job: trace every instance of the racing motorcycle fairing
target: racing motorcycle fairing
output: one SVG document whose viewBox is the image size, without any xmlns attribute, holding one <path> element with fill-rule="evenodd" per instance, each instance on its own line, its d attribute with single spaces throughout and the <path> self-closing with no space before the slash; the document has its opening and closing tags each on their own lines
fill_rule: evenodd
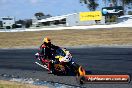
<svg viewBox="0 0 132 88">
<path fill-rule="evenodd" d="M 85 70 L 82 68 L 83 67 L 79 65 L 74 62 L 73 62 L 72 58 L 73 60 L 72 56 L 68 50 L 59 48 L 60 49 L 57 49 L 53 55 L 55 60 L 49 60 L 42 58 L 41 57 L 39 53 L 36 53 L 35 55 L 38 60 L 41 61 L 42 64 L 38 63 L 40 62 L 35 62 L 35 63 L 43 68 L 48 69 L 46 70 L 50 70 L 48 68 L 49 63 L 52 63 L 54 70 L 54 74 L 65 74 L 65 75 L 69 73 L 67 72 L 72 72 L 76 74 L 83 75 L 85 74 Z"/>
<path fill-rule="evenodd" d="M 57 52 L 55 58 L 59 60 L 59 62 L 68 62 L 72 61 L 72 57 L 70 53 L 70 52 L 65 49 L 57 49 L 56 52 Z"/>
</svg>

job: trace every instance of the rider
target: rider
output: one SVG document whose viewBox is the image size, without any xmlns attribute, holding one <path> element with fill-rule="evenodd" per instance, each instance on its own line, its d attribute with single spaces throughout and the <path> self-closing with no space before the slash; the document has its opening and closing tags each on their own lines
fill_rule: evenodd
<svg viewBox="0 0 132 88">
<path fill-rule="evenodd" d="M 44 62 L 47 61 L 48 62 L 48 69 L 50 71 L 51 74 L 53 72 L 53 64 L 51 63 L 51 60 L 54 60 L 54 58 L 52 57 L 52 51 L 53 51 L 59 48 L 59 47 L 52 44 L 51 44 L 51 41 L 50 38 L 46 37 L 43 39 L 43 44 L 40 46 L 40 54 L 42 56 L 43 59 L 41 59 L 42 60 L 42 62 Z M 49 61 L 49 62 L 48 61 Z"/>
</svg>

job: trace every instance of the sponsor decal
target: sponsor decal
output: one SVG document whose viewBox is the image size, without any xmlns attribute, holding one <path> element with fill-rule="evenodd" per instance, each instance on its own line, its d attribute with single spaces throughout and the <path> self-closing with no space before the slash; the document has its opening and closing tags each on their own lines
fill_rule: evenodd
<svg viewBox="0 0 132 88">
<path fill-rule="evenodd" d="M 90 12 L 80 12 L 79 16 L 80 14 L 80 21 L 84 21 L 97 20 L 101 20 L 102 18 L 102 12 L 100 11 L 94 11 Z"/>
<path fill-rule="evenodd" d="M 121 6 L 117 6 L 113 7 L 106 7 L 102 8 L 102 15 L 105 16 L 120 15 L 123 15 L 124 14 L 123 7 Z"/>
</svg>

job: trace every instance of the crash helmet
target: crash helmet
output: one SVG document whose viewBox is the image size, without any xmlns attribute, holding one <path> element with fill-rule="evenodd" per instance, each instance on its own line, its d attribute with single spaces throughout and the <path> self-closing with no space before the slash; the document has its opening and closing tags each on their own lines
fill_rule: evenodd
<svg viewBox="0 0 132 88">
<path fill-rule="evenodd" d="M 48 45 L 51 44 L 51 39 L 47 37 L 46 36 L 43 40 L 44 44 Z"/>
<path fill-rule="evenodd" d="M 51 42 L 50 38 L 46 37 L 43 39 L 43 42 L 47 43 Z"/>
</svg>

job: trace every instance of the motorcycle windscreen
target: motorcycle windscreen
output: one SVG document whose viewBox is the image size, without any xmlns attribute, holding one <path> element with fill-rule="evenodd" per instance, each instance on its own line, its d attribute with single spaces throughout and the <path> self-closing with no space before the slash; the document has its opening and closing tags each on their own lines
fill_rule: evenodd
<svg viewBox="0 0 132 88">
<path fill-rule="evenodd" d="M 64 56 L 62 57 L 66 56 L 66 54 L 63 50 L 59 48 L 59 49 L 56 50 L 56 56 Z"/>
</svg>

